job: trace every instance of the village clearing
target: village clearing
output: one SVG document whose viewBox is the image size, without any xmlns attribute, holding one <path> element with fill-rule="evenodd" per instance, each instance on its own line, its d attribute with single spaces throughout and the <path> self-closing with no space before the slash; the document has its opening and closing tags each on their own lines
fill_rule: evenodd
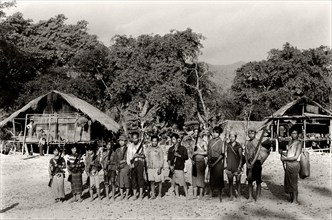
<svg viewBox="0 0 332 220">
<path fill-rule="evenodd" d="M 81 203 L 70 203 L 66 201 L 62 203 L 54 203 L 52 192 L 47 185 L 49 180 L 48 171 L 48 165 L 51 155 L 42 157 L 38 156 L 30 159 L 20 154 L 12 155 L 1 155 L 1 196 L 0 219 L 66 219 L 70 218 L 77 219 L 302 219 L 332 219 L 332 195 L 331 154 L 325 153 L 310 153 L 311 171 L 311 177 L 299 181 L 299 200 L 302 205 L 294 205 L 289 203 L 283 187 L 284 173 L 282 164 L 277 153 L 273 152 L 263 166 L 263 181 L 262 198 L 259 202 L 248 203 L 246 199 L 248 195 L 247 188 L 243 183 L 242 191 L 243 196 L 239 199 L 230 202 L 227 196 L 228 188 L 225 189 L 223 194 L 224 200 L 220 204 L 216 196 L 211 200 L 204 199 L 202 200 L 192 199 L 187 200 L 183 198 L 177 199 L 168 193 L 162 199 L 150 200 L 145 198 L 141 201 L 122 200 L 113 202 L 104 198 L 101 202 L 97 199 L 92 202 L 84 195 L 85 200 Z M 65 189 L 68 199 L 70 191 L 70 183 L 65 180 Z M 83 179 L 85 184 L 86 175 Z M 170 183 L 164 184 L 169 187 Z M 87 194 L 87 189 L 83 192 Z M 102 178 L 102 172 L 99 177 Z"/>
</svg>

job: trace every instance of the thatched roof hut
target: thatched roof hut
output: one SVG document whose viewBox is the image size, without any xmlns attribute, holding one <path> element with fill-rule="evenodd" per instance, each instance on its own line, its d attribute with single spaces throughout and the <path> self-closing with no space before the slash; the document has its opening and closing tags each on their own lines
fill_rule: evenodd
<svg viewBox="0 0 332 220">
<path fill-rule="evenodd" d="M 71 94 L 67 94 L 53 90 L 53 91 L 35 98 L 23 107 L 13 113 L 7 118 L 0 122 L 0 127 L 5 127 L 12 128 L 14 136 L 14 141 L 33 144 L 38 142 L 43 131 L 45 136 L 47 136 L 47 142 L 51 144 L 63 141 L 70 143 L 84 142 L 86 143 L 103 137 L 103 135 L 109 132 L 117 132 L 121 126 L 109 116 L 85 101 Z M 31 124 L 29 128 L 28 123 Z"/>
<path fill-rule="evenodd" d="M 270 125 L 272 138 L 277 139 L 277 137 L 280 143 L 285 137 L 286 141 L 290 137 L 289 130 L 292 126 L 296 126 L 303 134 L 304 146 L 308 146 L 311 145 L 311 142 L 319 142 L 321 146 L 323 146 L 326 148 L 332 148 L 331 138 L 332 136 L 332 112 L 324 107 L 318 103 L 305 96 L 302 97 L 287 104 L 275 112 L 264 121 L 264 125 Z"/>
<path fill-rule="evenodd" d="M 57 94 L 63 98 L 70 106 L 74 108 L 78 111 L 81 112 L 89 117 L 93 122 L 97 121 L 101 124 L 107 129 L 111 131 L 116 132 L 117 132 L 121 126 L 110 117 L 109 116 L 98 109 L 85 101 L 71 94 L 67 94 L 54 90 L 53 91 L 38 97 L 34 99 L 20 109 L 11 114 L 9 117 L 0 122 L 0 127 L 2 127 L 7 124 L 7 123 L 12 121 L 12 119 L 17 117 L 22 113 L 29 111 L 29 109 L 36 110 L 37 110 L 41 100 L 44 98 L 49 96 L 53 94 Z"/>
</svg>

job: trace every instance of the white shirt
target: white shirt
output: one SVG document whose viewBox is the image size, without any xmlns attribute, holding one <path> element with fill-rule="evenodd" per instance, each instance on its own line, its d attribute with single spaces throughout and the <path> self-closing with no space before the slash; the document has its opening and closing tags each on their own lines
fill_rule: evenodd
<svg viewBox="0 0 332 220">
<path fill-rule="evenodd" d="M 128 143 L 127 146 L 128 147 L 127 152 L 127 163 L 128 165 L 132 165 L 133 166 L 130 161 L 134 158 L 135 152 L 136 154 L 138 147 L 139 149 L 140 143 L 139 141 L 139 143 L 135 145 L 134 143 Z M 143 147 L 142 147 L 139 153 L 143 153 Z"/>
</svg>

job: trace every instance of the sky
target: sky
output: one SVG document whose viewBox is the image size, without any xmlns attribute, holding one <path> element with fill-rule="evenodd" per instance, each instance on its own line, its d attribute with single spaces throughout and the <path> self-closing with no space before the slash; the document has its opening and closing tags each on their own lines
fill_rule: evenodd
<svg viewBox="0 0 332 220">
<path fill-rule="evenodd" d="M 17 12 L 23 13 L 24 18 L 30 18 L 35 22 L 48 19 L 58 14 L 63 14 L 68 18 L 67 23 L 75 23 L 80 20 L 85 20 L 89 22 L 89 33 L 97 35 L 100 41 L 109 46 L 114 35 L 121 34 L 136 37 L 142 34 L 157 34 L 164 35 L 174 29 L 182 31 L 189 27 L 195 32 L 203 34 L 206 38 L 202 43 L 204 47 L 202 50 L 203 54 L 199 59 L 211 64 L 220 65 L 231 64 L 240 61 L 248 62 L 266 59 L 268 51 L 274 48 L 280 48 L 287 42 L 300 49 L 316 48 L 322 45 L 331 47 L 331 32 L 332 26 L 331 17 L 332 5 L 331 1 L 195 1 L 82 1 L 75 0 L 67 1 L 36 1 L 17 0 L 17 7 L 7 10 L 7 15 Z"/>
</svg>

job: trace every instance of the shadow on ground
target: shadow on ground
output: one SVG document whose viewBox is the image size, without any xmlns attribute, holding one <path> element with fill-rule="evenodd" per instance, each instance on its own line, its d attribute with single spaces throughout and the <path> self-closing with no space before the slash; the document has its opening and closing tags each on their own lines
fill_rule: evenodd
<svg viewBox="0 0 332 220">
<path fill-rule="evenodd" d="M 307 188 L 311 189 L 315 192 L 319 193 L 322 196 L 330 197 L 331 199 L 332 195 L 332 191 L 329 189 L 325 187 L 320 187 L 311 185 L 307 185 Z"/>
<path fill-rule="evenodd" d="M 16 207 L 19 203 L 16 203 L 12 204 L 12 205 L 1 210 L 0 209 L 0 213 L 4 213 Z"/>
</svg>

